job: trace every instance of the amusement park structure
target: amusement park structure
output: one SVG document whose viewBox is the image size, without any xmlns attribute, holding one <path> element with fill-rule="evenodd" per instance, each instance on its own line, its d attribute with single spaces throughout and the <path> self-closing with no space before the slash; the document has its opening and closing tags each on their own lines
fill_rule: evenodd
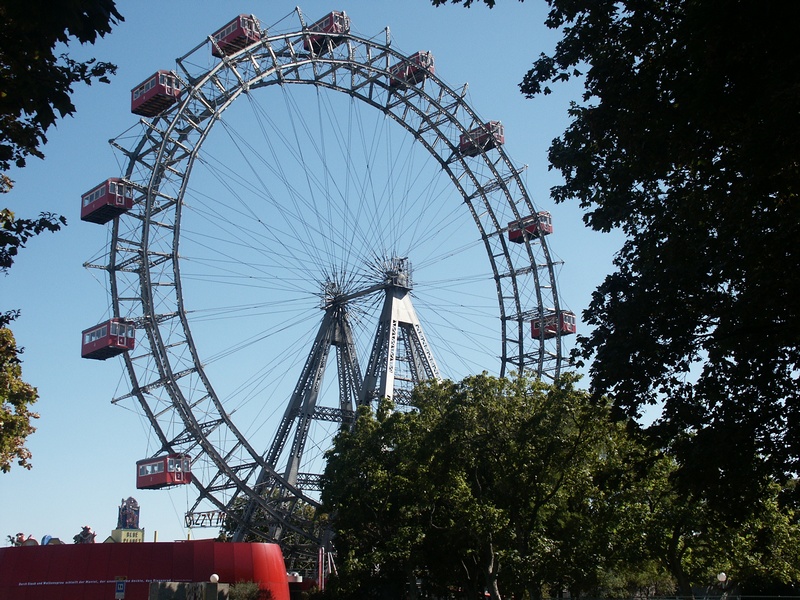
<svg viewBox="0 0 800 600">
<path fill-rule="evenodd" d="M 575 332 L 575 315 L 561 307 L 554 262 L 546 239 L 554 231 L 549 213 L 534 207 L 517 168 L 504 152 L 505 130 L 499 121 L 483 121 L 466 102 L 466 87 L 456 92 L 437 76 L 431 51 L 403 54 L 394 48 L 387 28 L 381 39 L 356 36 L 346 13 L 335 11 L 308 25 L 301 10 L 270 28 L 253 15 L 239 15 L 178 59 L 175 70 L 159 70 L 131 91 L 131 112 L 141 117 L 134 127 L 110 142 L 123 158 L 125 172 L 92 188 L 83 198 L 82 220 L 111 227 L 111 240 L 102 260 L 86 264 L 108 272 L 112 316 L 84 332 L 83 356 L 100 359 L 121 355 L 132 386 L 113 403 L 132 402 L 147 418 L 159 443 L 137 466 L 137 487 L 193 486 L 197 496 L 186 517 L 187 527 L 225 526 L 234 539 L 281 542 L 291 570 L 302 556 L 315 556 L 327 537 L 318 520 L 321 469 L 332 435 L 353 423 L 358 409 L 386 397 L 402 410 L 419 382 L 492 368 L 499 375 L 527 372 L 552 380 L 566 364 L 563 337 Z M 324 379 L 333 355 L 337 376 Z"/>
</svg>

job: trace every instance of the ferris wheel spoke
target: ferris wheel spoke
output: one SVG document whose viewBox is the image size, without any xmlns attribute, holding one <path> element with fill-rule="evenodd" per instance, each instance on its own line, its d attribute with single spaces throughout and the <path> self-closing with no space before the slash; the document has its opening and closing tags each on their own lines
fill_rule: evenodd
<svg viewBox="0 0 800 600">
<path fill-rule="evenodd" d="M 344 29 L 321 37 L 326 41 L 308 53 L 308 29 L 259 30 L 260 37 L 233 57 L 209 64 L 207 42 L 178 60 L 182 80 L 189 83 L 177 104 L 113 141 L 127 162 L 124 179 L 137 191 L 131 211 L 114 220 L 108 258 L 114 315 L 131 319 L 139 328 L 138 349 L 124 358 L 133 388 L 115 401 L 137 401 L 157 437 L 154 452 L 192 453 L 197 499 L 189 512 L 229 511 L 240 535 L 319 539 L 313 516 L 322 463 L 332 435 L 352 420 L 355 405 L 385 394 L 405 403 L 412 383 L 441 374 L 454 378 L 485 370 L 500 373 L 530 369 L 541 375 L 557 376 L 562 364 L 561 330 L 531 336 L 531 324 L 560 313 L 554 265 L 543 232 L 529 228 L 516 244 L 509 240 L 513 226 L 537 212 L 498 138 L 484 136 L 492 124 L 481 120 L 464 99 L 429 70 L 418 71 L 413 80 L 398 83 L 386 69 L 399 61 L 417 64 L 382 41 L 361 38 Z M 391 382 L 386 361 L 398 359 L 397 377 Z M 331 22 L 345 25 L 347 17 L 334 11 Z"/>
</svg>

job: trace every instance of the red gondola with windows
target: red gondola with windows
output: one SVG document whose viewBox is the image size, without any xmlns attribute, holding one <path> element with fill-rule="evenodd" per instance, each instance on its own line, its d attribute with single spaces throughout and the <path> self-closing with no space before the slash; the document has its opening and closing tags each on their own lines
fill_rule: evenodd
<svg viewBox="0 0 800 600">
<path fill-rule="evenodd" d="M 191 465 L 191 457 L 187 454 L 174 453 L 158 457 L 140 460 L 136 462 L 137 481 L 136 489 L 159 489 L 172 486 L 190 484 L 192 480 Z"/>
<path fill-rule="evenodd" d="M 543 330 L 544 339 L 550 339 L 557 336 L 559 332 L 562 336 L 565 335 L 575 334 L 577 330 L 576 321 L 576 316 L 572 311 L 563 310 L 558 313 L 554 312 L 546 314 L 543 319 L 532 321 L 531 326 L 532 338 L 539 338 Z"/>
<path fill-rule="evenodd" d="M 510 222 L 508 225 L 508 233 L 509 241 L 516 243 L 522 243 L 528 238 L 552 234 L 553 230 L 551 214 L 546 211 L 540 211 L 535 215 L 529 216 L 517 221 Z"/>
<path fill-rule="evenodd" d="M 230 55 L 260 40 L 261 34 L 257 18 L 253 15 L 241 14 L 212 35 L 213 41 L 211 54 L 216 57 L 221 57 L 224 55 Z"/>
<path fill-rule="evenodd" d="M 502 123 L 498 121 L 491 121 L 483 125 L 476 127 L 465 134 L 461 134 L 459 142 L 459 152 L 465 156 L 476 156 L 484 151 L 501 146 L 504 142 L 504 129 Z"/>
<path fill-rule="evenodd" d="M 119 178 L 111 178 L 82 195 L 81 220 L 101 224 L 106 223 L 121 214 L 131 209 L 133 205 L 133 188 Z"/>
<path fill-rule="evenodd" d="M 310 33 L 304 40 L 303 44 L 306 51 L 311 51 L 318 54 L 330 41 L 332 47 L 339 45 L 344 39 L 343 35 L 349 33 L 350 29 L 350 20 L 346 13 L 341 11 L 334 11 L 307 27 Z M 320 33 L 327 34 L 335 34 L 333 35 L 320 35 Z"/>
<path fill-rule="evenodd" d="M 82 358 L 103 360 L 133 349 L 135 345 L 135 330 L 134 325 L 125 319 L 113 318 L 108 321 L 97 325 L 82 332 Z"/>
<path fill-rule="evenodd" d="M 156 116 L 177 102 L 181 94 L 181 85 L 176 75 L 172 71 L 160 70 L 131 90 L 131 113 L 147 117 Z"/>
<path fill-rule="evenodd" d="M 431 52 L 427 51 L 421 51 L 414 54 L 390 67 L 390 77 L 389 84 L 392 88 L 420 83 L 428 76 L 434 73 L 434 58 Z"/>
</svg>

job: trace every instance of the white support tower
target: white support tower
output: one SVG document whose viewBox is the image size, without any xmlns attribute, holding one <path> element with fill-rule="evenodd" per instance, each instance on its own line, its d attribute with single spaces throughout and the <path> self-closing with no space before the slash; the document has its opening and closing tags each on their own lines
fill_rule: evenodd
<svg viewBox="0 0 800 600">
<path fill-rule="evenodd" d="M 439 371 L 411 300 L 411 268 L 406 258 L 393 258 L 388 260 L 384 270 L 386 277 L 383 287 L 385 291 L 385 299 L 364 379 L 359 405 L 363 405 L 387 397 L 397 405 L 407 405 L 414 386 L 422 381 L 440 378 Z"/>
</svg>

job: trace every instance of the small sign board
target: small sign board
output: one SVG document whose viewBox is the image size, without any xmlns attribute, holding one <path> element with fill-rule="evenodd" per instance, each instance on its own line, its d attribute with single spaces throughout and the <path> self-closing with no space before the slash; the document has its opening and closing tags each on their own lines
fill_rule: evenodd
<svg viewBox="0 0 800 600">
<path fill-rule="evenodd" d="M 111 538 L 114 542 L 121 543 L 140 543 L 144 541 L 144 529 L 114 529 L 111 533 Z"/>
<path fill-rule="evenodd" d="M 124 600 L 125 594 L 126 580 L 123 578 L 117 578 L 115 582 L 115 600 Z"/>
</svg>

